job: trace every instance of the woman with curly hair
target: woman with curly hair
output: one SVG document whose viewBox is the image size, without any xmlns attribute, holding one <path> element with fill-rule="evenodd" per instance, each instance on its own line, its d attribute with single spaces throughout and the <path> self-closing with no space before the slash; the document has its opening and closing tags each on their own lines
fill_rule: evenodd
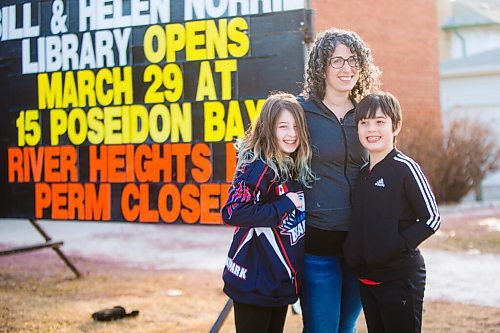
<svg viewBox="0 0 500 333">
<path fill-rule="evenodd" d="M 378 67 L 374 65 L 370 50 L 362 39 L 351 30 L 331 29 L 319 33 L 310 50 L 306 71 L 305 82 L 302 95 L 297 98 L 305 111 L 313 154 L 311 167 L 317 179 L 310 189 L 305 189 L 306 207 L 305 273 L 301 304 L 305 332 L 355 332 L 356 322 L 361 309 L 357 279 L 347 266 L 343 257 L 342 246 L 349 228 L 351 211 L 351 192 L 361 167 L 367 160 L 367 153 L 360 143 L 357 134 L 354 111 L 358 101 L 369 93 L 377 89 L 381 72 Z"/>
</svg>

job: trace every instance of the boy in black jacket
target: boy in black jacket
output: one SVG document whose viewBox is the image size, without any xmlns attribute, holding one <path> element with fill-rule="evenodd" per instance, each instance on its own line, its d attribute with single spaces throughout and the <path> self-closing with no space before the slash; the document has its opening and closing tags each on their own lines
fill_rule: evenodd
<svg viewBox="0 0 500 333">
<path fill-rule="evenodd" d="M 347 262 L 359 276 L 361 298 L 367 326 L 369 332 L 421 332 L 422 310 L 426 276 L 424 259 L 417 247 L 423 241 L 436 232 L 440 225 L 440 218 L 434 196 L 428 183 L 418 164 L 394 148 L 395 139 L 401 128 L 402 118 L 400 105 L 396 98 L 387 92 L 367 95 L 356 108 L 356 120 L 360 142 L 368 151 L 370 155 L 369 162 L 361 170 L 353 195 L 353 209 L 352 224 L 344 245 L 344 251 Z"/>
</svg>

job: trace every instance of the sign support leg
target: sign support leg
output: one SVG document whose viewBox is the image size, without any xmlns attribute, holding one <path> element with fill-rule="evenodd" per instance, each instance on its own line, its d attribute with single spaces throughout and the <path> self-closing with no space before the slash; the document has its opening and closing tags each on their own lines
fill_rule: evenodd
<svg viewBox="0 0 500 333">
<path fill-rule="evenodd" d="M 45 240 L 45 243 L 37 244 L 29 246 L 18 247 L 0 251 L 0 256 L 8 255 L 26 252 L 38 250 L 51 247 L 69 268 L 70 268 L 77 278 L 78 278 L 82 275 L 78 270 L 60 249 L 63 244 L 63 241 L 53 241 L 50 237 L 37 222 L 33 219 L 29 219 L 29 221 L 34 228 L 40 233 Z"/>
<path fill-rule="evenodd" d="M 233 305 L 233 303 L 232 299 L 228 299 L 228 300 L 221 311 L 216 321 L 210 331 L 210 333 L 215 333 L 219 332 L 231 309 Z"/>
</svg>

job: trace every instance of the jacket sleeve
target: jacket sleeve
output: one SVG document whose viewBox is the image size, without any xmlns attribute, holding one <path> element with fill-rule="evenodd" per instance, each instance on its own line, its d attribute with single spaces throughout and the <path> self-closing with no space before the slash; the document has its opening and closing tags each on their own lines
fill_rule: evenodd
<svg viewBox="0 0 500 333">
<path fill-rule="evenodd" d="M 229 190 L 227 202 L 221 210 L 222 219 L 227 224 L 245 228 L 262 227 L 278 227 L 285 217 L 295 209 L 294 203 L 285 195 L 283 195 L 273 202 L 267 202 L 268 195 L 267 190 L 270 185 L 268 167 L 259 167 L 258 163 L 252 163 L 246 167 L 245 171 L 235 177 Z"/>
<path fill-rule="evenodd" d="M 434 195 L 428 183 L 426 178 L 418 164 L 414 162 L 408 165 L 410 172 L 405 178 L 405 190 L 411 205 L 417 217 L 416 223 L 405 229 L 401 234 L 411 248 L 415 248 L 426 239 L 436 232 L 440 226 L 441 219 L 435 199 Z"/>
</svg>

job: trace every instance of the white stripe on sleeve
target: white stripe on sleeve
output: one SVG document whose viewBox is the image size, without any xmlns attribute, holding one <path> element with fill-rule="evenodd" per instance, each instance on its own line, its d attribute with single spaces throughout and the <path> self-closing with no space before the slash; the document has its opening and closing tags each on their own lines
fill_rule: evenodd
<svg viewBox="0 0 500 333">
<path fill-rule="evenodd" d="M 441 221 L 434 195 L 431 190 L 429 185 L 425 177 L 418 164 L 410 158 L 400 153 L 393 159 L 407 165 L 412 173 L 412 174 L 415 179 L 424 200 L 429 213 L 430 217 L 425 223 L 435 231 L 439 228 L 440 222 Z"/>
</svg>

